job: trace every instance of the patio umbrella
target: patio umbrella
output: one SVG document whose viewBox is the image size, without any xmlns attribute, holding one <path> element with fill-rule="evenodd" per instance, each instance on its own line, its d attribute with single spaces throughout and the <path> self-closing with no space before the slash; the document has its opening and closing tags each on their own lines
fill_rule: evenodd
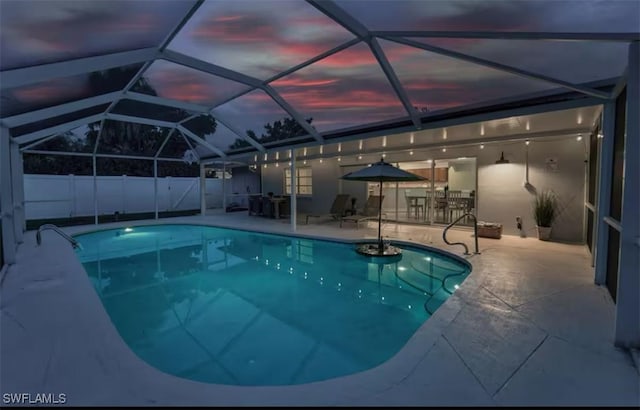
<svg viewBox="0 0 640 410">
<path fill-rule="evenodd" d="M 418 175 L 406 171 L 386 162 L 382 157 L 380 161 L 360 170 L 345 174 L 341 179 L 357 181 L 380 182 L 380 198 L 382 198 L 382 186 L 383 182 L 419 181 L 426 179 Z M 384 250 L 381 234 L 381 214 L 382 202 L 380 199 L 378 214 L 378 253 L 383 254 Z"/>
</svg>

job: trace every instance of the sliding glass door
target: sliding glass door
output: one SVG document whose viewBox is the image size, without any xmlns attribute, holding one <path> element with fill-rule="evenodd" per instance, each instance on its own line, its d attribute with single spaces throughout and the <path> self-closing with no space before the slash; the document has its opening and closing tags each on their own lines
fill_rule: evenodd
<svg viewBox="0 0 640 410">
<path fill-rule="evenodd" d="M 453 159 L 427 160 L 395 163 L 400 168 L 421 176 L 426 179 L 422 181 L 411 182 L 383 183 L 383 217 L 388 220 L 400 222 L 424 224 L 448 224 L 466 213 L 475 213 L 476 205 L 476 158 L 457 158 Z M 378 194 L 379 184 L 370 183 L 368 192 Z M 459 223 L 471 225 L 472 221 L 466 218 Z"/>
</svg>

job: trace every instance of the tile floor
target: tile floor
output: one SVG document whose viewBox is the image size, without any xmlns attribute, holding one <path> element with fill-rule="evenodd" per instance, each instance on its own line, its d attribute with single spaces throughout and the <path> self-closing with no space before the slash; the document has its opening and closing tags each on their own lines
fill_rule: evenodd
<svg viewBox="0 0 640 410">
<path fill-rule="evenodd" d="M 43 233 L 43 246 L 36 247 L 34 232 L 28 232 L 18 250 L 17 261 L 1 278 L 0 298 L 0 393 L 65 393 L 69 405 L 168 405 L 435 406 L 575 406 L 640 406 L 640 376 L 629 352 L 613 347 L 614 305 L 606 289 L 594 285 L 590 257 L 585 246 L 542 241 L 505 235 L 500 240 L 479 238 L 480 255 L 462 255 L 462 247 L 444 245 L 441 228 L 386 223 L 383 228 L 383 236 L 442 248 L 467 258 L 475 268 L 460 288 L 416 333 L 396 356 L 376 368 L 342 378 L 296 386 L 248 387 L 203 384 L 163 374 L 137 358 L 120 339 L 69 244 L 50 231 Z M 289 220 L 269 220 L 240 213 L 226 214 L 214 212 L 206 216 L 171 218 L 171 222 L 200 223 L 278 233 L 290 233 Z M 296 233 L 307 237 L 375 238 L 378 226 L 372 222 L 358 229 L 352 226 L 341 228 L 333 221 L 313 221 L 309 226 L 299 222 Z M 465 241 L 472 250 L 473 239 L 471 229 L 450 230 L 450 240 Z M 92 226 L 65 228 L 70 233 L 92 230 Z M 103 228 L 127 225 L 120 223 L 99 226 Z"/>
</svg>

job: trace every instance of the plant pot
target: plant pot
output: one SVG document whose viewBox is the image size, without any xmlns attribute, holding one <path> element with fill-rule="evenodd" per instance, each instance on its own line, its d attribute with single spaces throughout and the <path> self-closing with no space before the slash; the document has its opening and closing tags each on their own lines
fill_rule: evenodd
<svg viewBox="0 0 640 410">
<path fill-rule="evenodd" d="M 537 230 L 538 238 L 540 240 L 547 241 L 550 239 L 551 231 L 552 227 L 548 227 L 536 226 Z"/>
</svg>

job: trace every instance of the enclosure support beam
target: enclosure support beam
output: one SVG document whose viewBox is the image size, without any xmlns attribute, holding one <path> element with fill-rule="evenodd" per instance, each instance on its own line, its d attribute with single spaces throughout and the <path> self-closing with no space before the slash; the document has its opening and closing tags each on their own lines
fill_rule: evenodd
<svg viewBox="0 0 640 410">
<path fill-rule="evenodd" d="M 23 243 L 23 235 L 25 228 L 24 192 L 23 164 L 22 157 L 18 144 L 11 140 L 10 145 L 10 160 L 12 172 L 12 192 L 15 240 L 17 244 Z"/>
<path fill-rule="evenodd" d="M 291 197 L 290 208 L 291 226 L 292 232 L 296 232 L 297 228 L 297 190 L 296 161 L 297 157 L 295 148 L 291 152 L 291 167 L 290 171 L 291 177 Z"/>
<path fill-rule="evenodd" d="M 222 182 L 222 204 L 223 212 L 226 212 L 226 176 L 225 178 L 226 170 L 226 163 L 223 162 Z"/>
<path fill-rule="evenodd" d="M 154 175 L 154 219 L 159 219 L 159 215 L 158 208 L 159 210 L 158 195 L 158 165 L 158 161 L 155 157 L 154 160 L 153 169 Z"/>
<path fill-rule="evenodd" d="M 98 199 L 97 178 L 97 163 L 96 165 L 97 160 L 95 155 L 93 155 L 92 159 L 93 181 L 94 208 L 94 224 L 98 226 Z"/>
<path fill-rule="evenodd" d="M 626 123 L 626 134 L 624 150 L 624 168 L 622 202 L 622 216 L 621 221 L 622 229 L 620 237 L 620 256 L 618 278 L 615 329 L 615 344 L 620 347 L 629 348 L 640 348 L 640 276 L 637 269 L 640 264 L 640 216 L 638 211 L 640 207 L 640 166 L 638 160 L 638 154 L 640 150 L 640 125 L 638 121 L 638 114 L 640 110 L 640 42 L 632 42 L 629 47 L 627 90 Z"/>
<path fill-rule="evenodd" d="M 602 129 L 603 137 L 601 143 L 599 170 L 598 192 L 596 214 L 596 221 L 595 266 L 595 283 L 603 286 L 606 282 L 606 277 L 608 245 L 608 238 L 609 228 L 604 219 L 609 216 L 610 208 L 611 185 L 613 156 L 613 150 L 615 126 L 615 101 L 610 101 L 604 105 L 602 116 Z"/>
<path fill-rule="evenodd" d="M 200 163 L 200 212 L 202 216 L 205 216 L 206 212 L 206 182 L 205 165 L 204 163 Z"/>
<path fill-rule="evenodd" d="M 0 214 L 2 221 L 2 242 L 4 259 L 6 264 L 14 264 L 16 260 L 16 247 L 13 217 L 12 191 L 11 187 L 12 183 L 12 173 L 10 157 L 10 141 L 11 137 L 8 128 L 0 127 L 0 207 L 1 211 Z"/>
</svg>

